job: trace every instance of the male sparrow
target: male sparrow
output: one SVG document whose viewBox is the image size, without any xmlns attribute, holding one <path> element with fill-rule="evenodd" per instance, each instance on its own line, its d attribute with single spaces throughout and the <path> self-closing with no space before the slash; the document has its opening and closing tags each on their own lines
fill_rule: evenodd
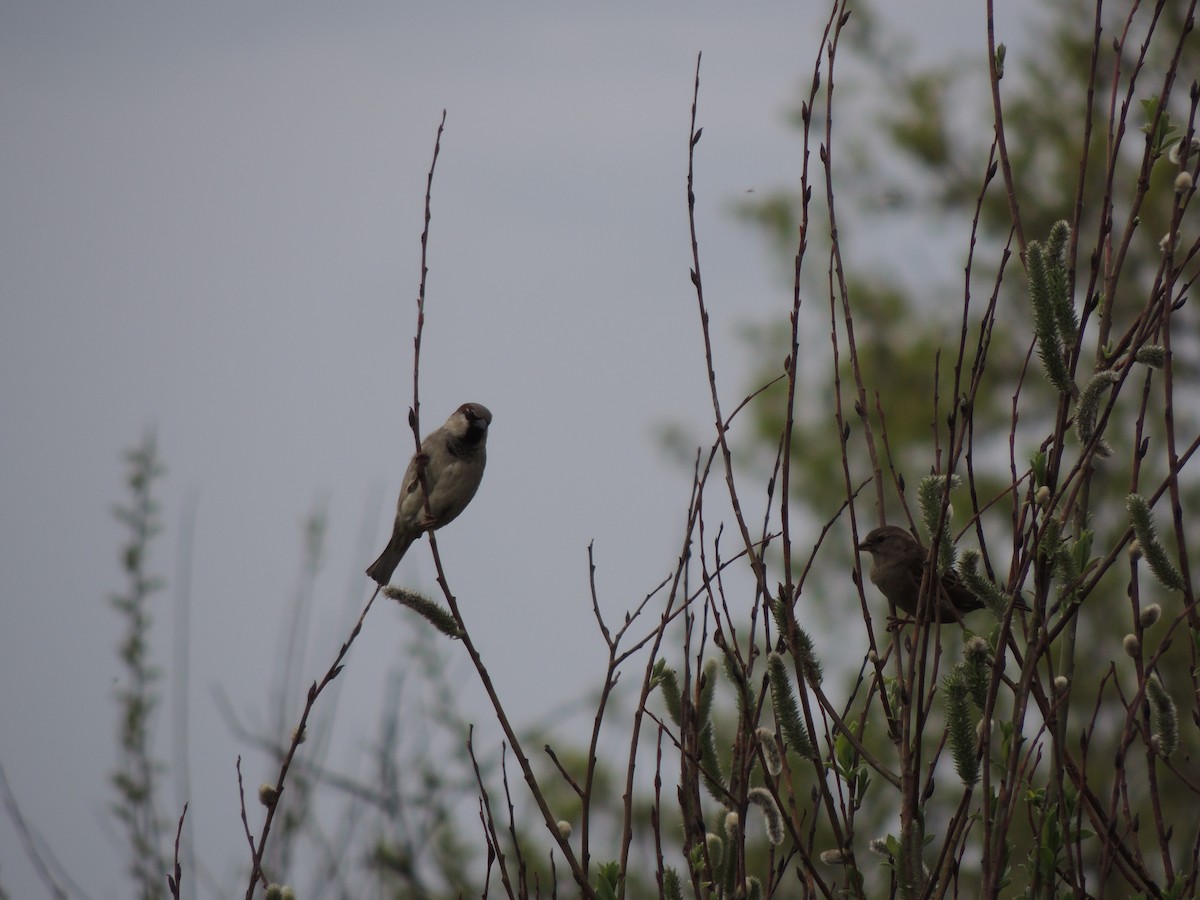
<svg viewBox="0 0 1200 900">
<path fill-rule="evenodd" d="M 454 519 L 463 511 L 475 494 L 481 481 L 486 461 L 486 437 L 493 414 L 479 403 L 465 403 L 454 412 L 443 426 L 426 436 L 418 453 L 413 456 L 404 474 L 392 537 L 379 557 L 365 572 L 380 585 L 386 584 L 410 545 L 426 531 L 438 529 Z M 428 493 L 429 515 L 426 514 L 425 493 L 420 485 L 422 470 Z"/>
<path fill-rule="evenodd" d="M 897 526 L 885 525 L 868 532 L 857 548 L 869 552 L 873 558 L 868 577 L 894 606 L 912 616 L 916 615 L 928 550 L 907 531 Z M 982 608 L 984 604 L 962 581 L 956 572 L 948 570 L 938 578 L 936 608 L 928 614 L 928 620 L 961 621 L 962 615 Z"/>
</svg>

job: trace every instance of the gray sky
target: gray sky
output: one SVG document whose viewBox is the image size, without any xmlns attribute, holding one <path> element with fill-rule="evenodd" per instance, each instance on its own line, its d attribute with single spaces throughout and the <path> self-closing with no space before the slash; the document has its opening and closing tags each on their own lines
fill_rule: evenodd
<svg viewBox="0 0 1200 900">
<path fill-rule="evenodd" d="M 0 548 L 5 621 L 0 640 L 0 758 L 27 818 L 93 897 L 125 897 L 122 863 L 106 814 L 114 759 L 117 617 L 104 598 L 122 586 L 111 506 L 123 499 L 123 453 L 153 427 L 169 474 L 159 485 L 165 528 L 151 567 L 173 581 L 182 509 L 195 504 L 191 629 L 192 819 L 199 851 L 220 879 L 242 863 L 233 763 L 240 752 L 251 788 L 270 774 L 262 758 L 229 735 L 212 702 L 219 688 L 248 719 L 264 720 L 280 626 L 297 581 L 303 518 L 318 504 L 330 513 L 329 551 L 314 601 L 312 648 L 304 681 L 324 670 L 370 584 L 361 571 L 379 549 L 412 440 L 406 425 L 424 181 L 442 108 L 449 114 L 435 186 L 421 415 L 428 431 L 465 399 L 493 409 L 487 478 L 473 505 L 439 540 L 454 586 L 499 688 L 528 723 L 598 682 L 604 661 L 587 594 L 586 544 L 595 539 L 601 594 L 615 619 L 668 572 L 678 550 L 690 479 L 656 444 L 656 428 L 673 420 L 703 435 L 711 419 L 692 289 L 684 197 L 687 129 L 696 51 L 704 50 L 697 188 L 704 270 L 727 405 L 742 396 L 750 363 L 735 326 L 784 314 L 791 294 L 759 239 L 728 214 L 737 198 L 797 181 L 799 141 L 783 118 L 811 70 L 824 4 L 775 2 L 693 8 L 635 3 L 486 5 L 355 3 L 54 4 L 11 1 L 0 6 Z M 405 640 L 407 617 L 388 605 L 375 608 L 341 682 L 346 755 L 362 754 L 360 731 L 377 717 L 384 671 Z M 951 0 L 918 2 L 932 47 L 977 48 L 981 14 Z M 18 898 L 44 895 L 6 817 L 0 817 L 0 882 Z M 154 659 L 171 677 L 171 592 L 157 597 Z M 433 583 L 424 543 L 404 561 L 396 578 L 421 587 Z M 464 669 L 463 703 L 485 721 L 480 689 Z M 166 718 L 160 716 L 157 753 L 171 755 Z"/>
</svg>

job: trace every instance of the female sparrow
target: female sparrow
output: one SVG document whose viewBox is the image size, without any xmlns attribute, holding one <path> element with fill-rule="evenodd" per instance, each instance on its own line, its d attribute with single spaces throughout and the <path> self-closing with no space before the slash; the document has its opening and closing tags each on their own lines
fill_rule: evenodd
<svg viewBox="0 0 1200 900">
<path fill-rule="evenodd" d="M 885 525 L 868 532 L 857 548 L 869 552 L 873 558 L 868 577 L 894 606 L 912 616 L 916 614 L 928 552 L 924 546 L 905 530 L 897 526 Z M 962 615 L 982 608 L 984 604 L 962 581 L 954 570 L 949 570 L 938 577 L 937 602 L 934 611 L 928 614 L 929 620 L 961 622 Z"/>
<path fill-rule="evenodd" d="M 486 437 L 493 414 L 479 403 L 465 403 L 454 412 L 442 427 L 427 435 L 406 469 L 398 502 L 394 528 L 390 541 L 379 557 L 365 572 L 379 584 L 385 585 L 411 544 L 426 531 L 438 529 L 458 516 L 474 496 L 481 481 L 486 461 Z M 426 514 L 425 493 L 421 486 L 421 473 L 427 486 L 429 515 Z"/>
</svg>

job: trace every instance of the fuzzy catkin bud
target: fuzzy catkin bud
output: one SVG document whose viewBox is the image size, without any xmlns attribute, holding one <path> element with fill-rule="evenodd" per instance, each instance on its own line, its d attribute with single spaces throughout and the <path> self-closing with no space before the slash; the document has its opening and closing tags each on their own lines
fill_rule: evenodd
<svg viewBox="0 0 1200 900">
<path fill-rule="evenodd" d="M 263 806 L 268 808 L 273 808 L 278 800 L 279 794 L 274 785 L 263 783 L 258 790 L 258 797 Z"/>
<path fill-rule="evenodd" d="M 986 639 L 980 636 L 976 635 L 969 640 L 964 649 L 964 654 L 973 659 L 977 659 L 986 662 L 990 662 L 991 654 L 991 648 Z"/>
<path fill-rule="evenodd" d="M 423 594 L 407 589 L 389 585 L 382 588 L 382 593 L 387 597 L 412 610 L 426 619 L 431 625 L 451 639 L 461 639 L 462 632 L 450 611 Z"/>
<path fill-rule="evenodd" d="M 1180 165 L 1182 161 L 1182 152 L 1185 145 L 1184 141 L 1180 140 L 1173 143 L 1167 151 L 1167 156 L 1170 162 L 1176 165 Z M 1190 144 L 1186 145 L 1189 151 L 1189 155 L 1200 151 L 1200 137 L 1196 137 L 1191 140 Z"/>
<path fill-rule="evenodd" d="M 796 641 L 796 656 L 801 665 L 801 671 L 805 679 L 810 683 L 816 685 L 822 684 L 823 676 L 822 666 L 816 654 L 811 637 L 804 629 L 797 626 L 794 636 Z"/>
<path fill-rule="evenodd" d="M 1093 374 L 1081 391 L 1077 407 L 1075 422 L 1076 435 L 1080 444 L 1086 446 L 1091 444 L 1096 434 L 1096 423 L 1100 408 L 1100 403 L 1104 390 L 1119 382 L 1119 374 L 1112 370 L 1103 370 Z M 1096 449 L 1100 456 L 1110 455 L 1103 450 L 1105 444 L 1101 440 L 1096 442 Z"/>
<path fill-rule="evenodd" d="M 747 799 L 756 805 L 762 810 L 765 820 L 767 837 L 770 844 L 777 846 L 782 843 L 784 836 L 783 818 L 778 806 L 770 792 L 764 787 L 754 787 L 747 794 Z"/>
<path fill-rule="evenodd" d="M 1131 658 L 1136 658 L 1140 655 L 1141 649 L 1141 645 L 1139 640 L 1135 634 L 1130 633 L 1125 636 L 1123 640 L 1123 647 L 1125 654 Z"/>
<path fill-rule="evenodd" d="M 1012 602 L 1012 597 L 1004 592 L 994 583 L 979 572 L 978 568 L 981 558 L 980 553 L 972 548 L 963 552 L 959 560 L 958 574 L 969 590 L 976 595 L 997 619 L 1002 620 Z"/>
<path fill-rule="evenodd" d="M 942 504 L 947 488 L 947 477 L 943 475 L 927 475 L 919 482 L 917 492 L 925 530 L 931 539 L 939 532 L 939 524 L 943 521 Z M 937 564 L 940 572 L 954 565 L 954 552 L 948 525 L 953 519 L 953 507 L 948 502 L 944 514 L 944 524 L 940 531 L 937 553 Z M 961 477 L 952 474 L 949 478 L 948 486 L 952 490 L 961 483 Z"/>
<path fill-rule="evenodd" d="M 806 726 L 801 717 L 793 691 L 790 677 L 782 656 L 773 652 L 767 657 L 767 671 L 775 717 L 791 750 L 805 757 L 816 759 L 816 754 L 809 737 Z"/>
<path fill-rule="evenodd" d="M 726 791 L 723 779 L 721 764 L 716 747 L 715 728 L 711 722 L 701 730 L 700 741 L 700 751 L 701 773 L 707 788 L 714 797 L 719 799 Z"/>
<path fill-rule="evenodd" d="M 1183 193 L 1191 189 L 1193 183 L 1193 179 L 1191 173 L 1186 171 L 1180 171 L 1176 177 L 1175 182 L 1175 188 L 1176 192 Z"/>
<path fill-rule="evenodd" d="M 774 732 L 764 727 L 760 727 L 755 731 L 762 751 L 768 773 L 773 776 L 779 775 L 782 770 L 782 758 L 776 741 Z"/>
<path fill-rule="evenodd" d="M 827 865 L 841 865 L 845 859 L 845 853 L 840 849 L 823 850 L 819 856 L 821 862 Z"/>
<path fill-rule="evenodd" d="M 1159 621 L 1161 614 L 1161 606 L 1157 604 L 1149 604 L 1140 611 L 1139 618 L 1140 625 L 1144 629 L 1150 628 Z"/>
<path fill-rule="evenodd" d="M 977 734 L 971 723 L 969 704 L 970 691 L 964 669 L 960 664 L 947 676 L 943 684 L 948 740 L 956 771 L 965 786 L 972 786 L 978 779 L 978 762 L 975 752 Z"/>
<path fill-rule="evenodd" d="M 1137 362 L 1152 368 L 1159 369 L 1163 368 L 1166 356 L 1164 347 L 1160 345 L 1145 345 L 1138 350 L 1135 355 L 1135 359 Z"/>
<path fill-rule="evenodd" d="M 1158 539 L 1148 502 L 1138 494 L 1130 494 L 1127 498 L 1127 505 L 1135 534 L 1152 572 L 1159 582 L 1171 590 L 1182 591 L 1185 587 L 1182 577 Z"/>
<path fill-rule="evenodd" d="M 723 872 L 724 864 L 725 847 L 723 839 L 714 833 L 709 832 L 705 837 L 706 847 L 709 861 L 715 873 Z"/>
<path fill-rule="evenodd" d="M 680 689 L 676 672 L 670 668 L 664 668 L 661 674 L 658 686 L 663 696 L 669 715 L 676 725 L 682 725 L 682 705 Z"/>
<path fill-rule="evenodd" d="M 667 900 L 682 900 L 682 889 L 680 879 L 677 870 L 671 866 L 665 866 L 663 872 L 663 893 Z"/>
<path fill-rule="evenodd" d="M 724 820 L 724 827 L 728 838 L 732 841 L 736 840 L 740 830 L 740 820 L 737 811 L 728 811 Z"/>
<path fill-rule="evenodd" d="M 569 840 L 573 831 L 572 826 L 567 820 L 560 820 L 555 824 L 560 837 L 564 840 Z"/>
<path fill-rule="evenodd" d="M 1069 680 L 1065 675 L 1060 675 L 1055 677 L 1053 684 L 1056 693 L 1063 694 L 1067 692 L 1070 684 Z"/>
<path fill-rule="evenodd" d="M 1027 273 L 1029 281 L 1030 299 L 1034 315 L 1034 327 L 1039 356 L 1048 379 L 1060 392 L 1067 394 L 1074 393 L 1074 385 L 1065 362 L 1062 331 L 1065 317 L 1065 307 L 1070 305 L 1070 296 L 1063 296 L 1065 284 L 1065 273 L 1061 271 L 1063 263 L 1060 255 L 1037 242 L 1031 241 L 1027 251 Z"/>
<path fill-rule="evenodd" d="M 1043 507 L 1047 506 L 1051 497 L 1051 492 L 1049 487 L 1045 485 L 1041 485 L 1037 490 L 1035 494 L 1035 501 L 1039 507 Z"/>
<path fill-rule="evenodd" d="M 1160 344 L 1155 343 L 1151 344 L 1147 344 L 1134 354 L 1134 359 L 1140 361 L 1141 365 L 1148 366 L 1152 368 L 1162 368 L 1166 363 L 1166 349 Z"/>
<path fill-rule="evenodd" d="M 1157 675 L 1151 675 L 1146 681 L 1146 695 L 1150 705 L 1151 717 L 1152 744 L 1157 752 L 1165 758 L 1171 756 L 1178 747 L 1178 720 L 1176 706 Z"/>
</svg>

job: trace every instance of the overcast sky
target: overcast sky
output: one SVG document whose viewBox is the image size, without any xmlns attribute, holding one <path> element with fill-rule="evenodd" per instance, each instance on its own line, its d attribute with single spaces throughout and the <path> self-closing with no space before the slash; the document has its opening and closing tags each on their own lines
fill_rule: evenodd
<svg viewBox="0 0 1200 900">
<path fill-rule="evenodd" d="M 7 0 L 0 7 L 0 558 L 4 619 L 0 634 L 0 759 L 25 816 L 91 897 L 127 897 L 122 857 L 107 810 L 115 756 L 118 618 L 105 598 L 122 587 L 113 504 L 123 500 L 123 453 L 153 429 L 168 473 L 158 486 L 165 528 L 150 563 L 172 586 L 156 598 L 153 657 L 170 680 L 181 521 L 193 509 L 190 713 L 193 822 L 198 849 L 219 879 L 244 866 L 233 763 L 240 752 L 252 787 L 273 773 L 216 715 L 217 689 L 249 720 L 265 721 L 281 624 L 298 580 L 303 520 L 316 507 L 329 513 L 329 546 L 314 599 L 307 682 L 323 671 L 370 587 L 362 570 L 382 546 L 400 475 L 413 447 L 407 425 L 423 193 L 437 122 L 449 110 L 434 192 L 422 406 L 425 431 L 469 399 L 494 411 L 486 479 L 470 510 L 438 540 L 454 587 L 498 686 L 525 725 L 599 681 L 604 660 L 587 593 L 586 545 L 594 539 L 604 606 L 616 619 L 669 571 L 679 547 L 690 476 L 661 449 L 657 429 L 673 421 L 705 437 L 711 418 L 692 288 L 684 193 L 688 120 L 696 53 L 704 51 L 697 180 L 702 259 L 726 404 L 745 392 L 751 359 L 736 326 L 785 314 L 791 295 L 761 240 L 728 212 L 738 198 L 797 182 L 800 144 L 784 117 L 811 74 L 825 4 L 477 4 L 253 2 L 67 4 Z M 375 608 L 340 685 L 348 755 L 363 749 L 354 729 L 377 717 L 384 675 L 412 623 L 388 604 Z M 981 49 L 981 13 L 955 0 L 904 4 L 930 51 Z M 45 896 L 7 817 L 0 817 L 0 883 L 18 898 Z M 419 587 L 433 584 L 424 543 L 404 561 L 396 577 Z M 461 667 L 461 701 L 486 719 L 477 682 Z M 165 709 L 155 751 L 171 756 Z M 174 817 L 179 799 L 168 783 L 163 800 Z"/>
</svg>

